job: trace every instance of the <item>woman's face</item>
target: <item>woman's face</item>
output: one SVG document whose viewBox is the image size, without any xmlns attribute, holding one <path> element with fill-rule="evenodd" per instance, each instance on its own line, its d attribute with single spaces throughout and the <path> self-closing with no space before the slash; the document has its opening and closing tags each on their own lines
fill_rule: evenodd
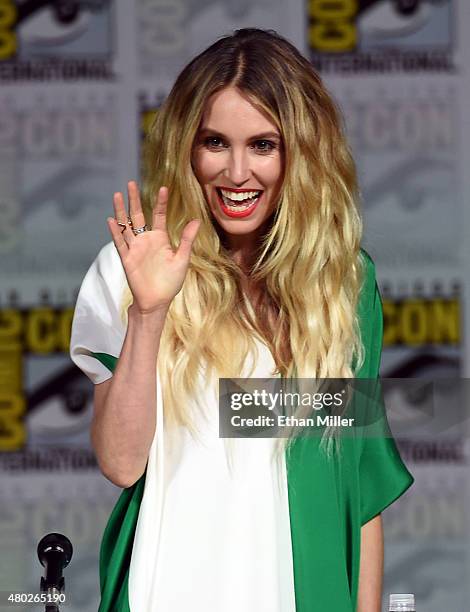
<svg viewBox="0 0 470 612">
<path fill-rule="evenodd" d="M 284 161 L 281 135 L 276 127 L 234 88 L 227 88 L 209 97 L 195 141 L 192 160 L 194 172 L 202 188 L 213 216 L 231 240 L 237 243 L 242 237 L 255 239 L 259 229 L 270 216 L 276 207 L 283 176 Z"/>
</svg>

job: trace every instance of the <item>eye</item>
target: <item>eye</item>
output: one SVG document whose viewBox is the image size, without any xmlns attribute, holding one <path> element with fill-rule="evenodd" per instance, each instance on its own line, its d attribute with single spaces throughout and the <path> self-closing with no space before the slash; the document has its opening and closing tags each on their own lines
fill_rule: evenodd
<svg viewBox="0 0 470 612">
<path fill-rule="evenodd" d="M 216 149 L 220 147 L 217 145 L 217 141 L 222 143 L 222 141 L 219 137 L 213 136 L 212 137 L 208 137 L 204 139 L 203 143 L 207 148 L 212 149 Z"/>
<path fill-rule="evenodd" d="M 257 150 L 263 153 L 268 153 L 276 149 L 277 148 L 276 143 L 273 142 L 268 140 L 259 140 L 254 143 L 257 145 L 264 145 L 266 146 L 260 146 L 262 147 Z"/>
</svg>

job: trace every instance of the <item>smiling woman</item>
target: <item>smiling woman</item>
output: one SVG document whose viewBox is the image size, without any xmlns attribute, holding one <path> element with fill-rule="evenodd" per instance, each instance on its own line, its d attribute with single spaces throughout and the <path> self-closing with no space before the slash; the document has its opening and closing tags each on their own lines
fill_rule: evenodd
<svg viewBox="0 0 470 612">
<path fill-rule="evenodd" d="M 208 100 L 196 140 L 192 160 L 193 169 L 201 186 L 213 217 L 234 247 L 233 256 L 242 267 L 249 265 L 250 257 L 260 239 L 261 232 L 276 207 L 283 179 L 284 161 L 281 136 L 274 124 L 234 87 L 229 87 L 215 94 Z M 239 121 L 232 121 L 235 116 Z"/>
<path fill-rule="evenodd" d="M 366 438 L 361 430 L 343 440 L 335 427 L 327 427 L 323 437 L 254 438 L 225 441 L 218 436 L 218 381 L 220 377 L 378 378 L 382 338 L 382 309 L 372 260 L 360 246 L 362 229 L 355 169 L 336 106 L 309 62 L 285 39 L 274 32 L 248 28 L 218 40 L 184 67 L 155 119 L 148 137 L 142 206 L 136 183 L 128 184 L 129 214 L 121 192 L 114 195 L 114 217 L 107 220 L 113 241 L 103 248 L 84 279 L 77 302 L 71 337 L 71 357 L 96 385 L 92 440 L 102 472 L 124 490 L 108 522 L 100 551 L 101 612 L 179 611 L 208 612 L 313 612 L 380 612 L 383 550 L 380 513 L 409 487 L 413 479 L 402 462 L 384 418 L 380 438 Z"/>
</svg>

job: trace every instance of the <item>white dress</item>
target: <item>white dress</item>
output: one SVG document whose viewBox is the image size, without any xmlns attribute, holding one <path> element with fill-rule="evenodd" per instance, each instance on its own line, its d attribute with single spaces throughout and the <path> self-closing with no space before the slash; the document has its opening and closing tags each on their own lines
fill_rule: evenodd
<svg viewBox="0 0 470 612">
<path fill-rule="evenodd" d="M 157 426 L 149 457 L 144 491 L 134 540 L 129 577 L 129 603 L 131 612 L 151 611 L 172 612 L 187 610 L 193 612 L 295 612 L 295 600 L 285 458 L 283 453 L 274 459 L 272 455 L 274 440 L 268 438 L 231 440 L 233 463 L 229 465 L 223 438 L 219 438 L 217 389 L 205 388 L 202 403 L 207 420 L 193 406 L 189 407 L 198 421 L 200 436 L 195 441 L 185 428 L 171 429 L 166 428 L 160 381 L 157 375 Z M 104 353 L 118 357 L 126 332 L 119 315 L 119 304 L 126 281 L 120 260 L 113 243 L 108 243 L 100 252 L 84 279 L 77 302 L 72 329 L 71 358 L 96 385 L 113 375 L 92 353 Z M 259 355 L 252 377 L 271 377 L 275 365 L 270 350 L 257 340 Z"/>
</svg>

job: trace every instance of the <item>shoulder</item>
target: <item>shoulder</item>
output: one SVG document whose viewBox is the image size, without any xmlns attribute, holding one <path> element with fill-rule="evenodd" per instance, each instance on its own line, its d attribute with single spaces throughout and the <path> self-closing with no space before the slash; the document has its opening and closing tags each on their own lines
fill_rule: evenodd
<svg viewBox="0 0 470 612">
<path fill-rule="evenodd" d="M 359 257 L 362 270 L 363 280 L 363 284 L 375 284 L 376 276 L 376 267 L 374 262 L 372 258 L 368 252 L 363 248 L 361 247 Z"/>
<path fill-rule="evenodd" d="M 113 242 L 107 244 L 101 249 L 88 270 L 84 278 L 78 294 L 73 317 L 70 344 L 70 355 L 72 360 L 95 384 L 103 381 L 111 376 L 111 369 L 108 364 L 100 361 L 103 355 L 117 357 L 120 353 L 125 335 L 125 324 L 121 315 L 121 306 L 124 296 L 124 290 L 127 284 L 124 270 Z"/>
<path fill-rule="evenodd" d="M 361 249 L 362 271 L 362 282 L 357 305 L 357 310 L 359 329 L 361 339 L 364 349 L 364 360 L 359 370 L 356 374 L 356 378 L 376 378 L 379 372 L 383 333 L 383 311 L 381 298 L 376 278 L 376 271 L 374 262 L 368 253 L 363 249 Z"/>
<path fill-rule="evenodd" d="M 127 286 L 127 282 L 124 270 L 119 255 L 113 242 L 110 242 L 103 246 L 89 268 L 84 278 L 81 286 L 77 303 L 78 307 L 87 305 L 95 310 L 98 310 L 103 317 L 108 318 L 110 312 L 118 311 L 125 287 Z"/>
<path fill-rule="evenodd" d="M 113 241 L 111 241 L 103 246 L 96 257 L 92 265 L 95 267 L 97 274 L 116 276 L 120 277 L 124 272 L 120 258 Z"/>
<path fill-rule="evenodd" d="M 85 277 L 88 282 L 100 283 L 106 283 L 110 290 L 117 289 L 122 289 L 125 278 L 125 273 L 114 243 L 110 242 L 103 246 L 89 268 Z"/>
<path fill-rule="evenodd" d="M 374 306 L 378 296 L 378 291 L 376 275 L 376 267 L 374 261 L 366 250 L 361 248 L 360 253 L 360 265 L 362 281 L 361 282 L 361 288 L 359 298 L 359 314 L 363 314 L 370 308 Z"/>
</svg>

